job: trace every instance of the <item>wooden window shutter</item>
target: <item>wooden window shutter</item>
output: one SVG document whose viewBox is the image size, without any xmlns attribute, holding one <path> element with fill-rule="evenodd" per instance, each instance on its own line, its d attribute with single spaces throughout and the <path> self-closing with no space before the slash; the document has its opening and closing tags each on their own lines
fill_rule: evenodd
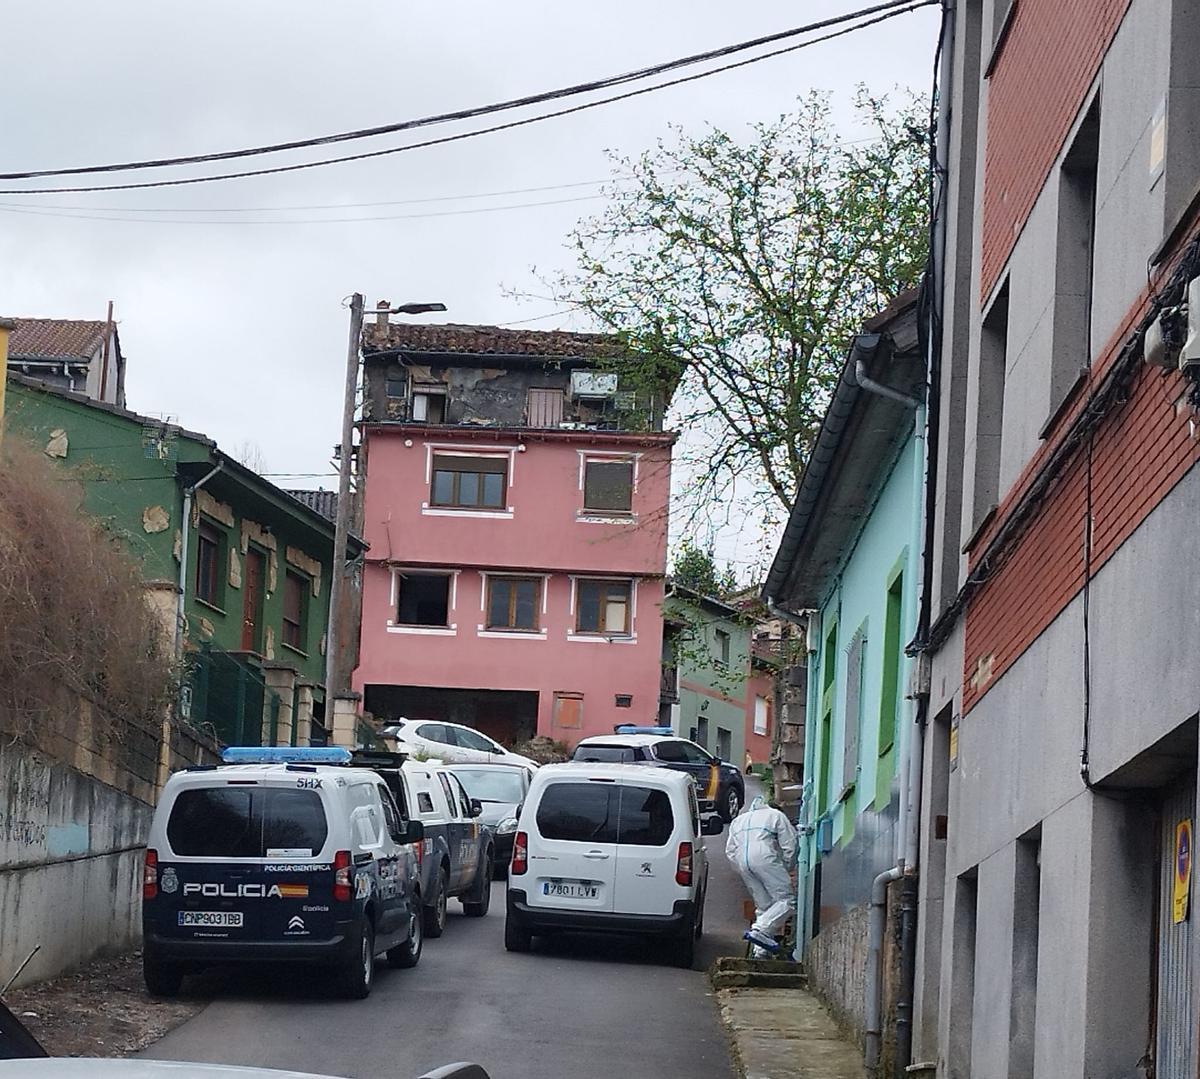
<svg viewBox="0 0 1200 1079">
<path fill-rule="evenodd" d="M 562 423 L 564 396 L 562 389 L 531 388 L 528 393 L 528 423 L 530 427 L 557 427 Z"/>
<path fill-rule="evenodd" d="M 860 630 L 853 637 L 847 650 L 847 665 L 844 722 L 845 729 L 842 786 L 843 792 L 856 782 L 859 759 L 863 665 L 866 637 Z"/>
<path fill-rule="evenodd" d="M 583 694 L 571 692 L 554 692 L 554 724 L 558 729 L 581 729 Z"/>
</svg>

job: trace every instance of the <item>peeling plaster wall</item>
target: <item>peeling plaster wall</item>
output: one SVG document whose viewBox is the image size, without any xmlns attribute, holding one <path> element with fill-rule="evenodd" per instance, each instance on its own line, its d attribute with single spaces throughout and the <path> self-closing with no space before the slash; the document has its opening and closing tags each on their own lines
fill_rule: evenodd
<svg viewBox="0 0 1200 1079">
<path fill-rule="evenodd" d="M 446 424 L 480 424 L 521 427 L 526 425 L 530 389 L 550 388 L 564 390 L 563 421 L 592 425 L 613 412 L 612 399 L 601 403 L 570 398 L 571 370 L 552 362 L 543 367 L 495 368 L 435 365 L 431 366 L 410 365 L 376 360 L 367 364 L 365 418 L 372 421 L 409 420 L 408 393 L 425 385 L 446 388 Z M 389 397 L 387 391 L 389 381 L 394 387 L 399 383 L 405 387 L 405 397 Z M 635 422 L 620 425 L 628 430 L 644 426 Z"/>
</svg>

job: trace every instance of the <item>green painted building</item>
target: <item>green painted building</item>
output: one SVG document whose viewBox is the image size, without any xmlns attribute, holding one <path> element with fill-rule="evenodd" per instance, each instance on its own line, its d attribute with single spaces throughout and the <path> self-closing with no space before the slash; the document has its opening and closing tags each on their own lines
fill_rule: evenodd
<svg viewBox="0 0 1200 1079">
<path fill-rule="evenodd" d="M 332 521 L 228 456 L 207 436 L 20 375 L 8 374 L 7 433 L 22 438 L 59 465 L 83 490 L 83 505 L 141 561 L 147 596 L 184 663 L 179 705 L 182 717 L 200 726 L 210 726 L 223 743 L 308 743 L 325 737 L 325 655 L 334 530 Z M 350 557 L 362 552 L 362 544 L 352 538 Z"/>
<path fill-rule="evenodd" d="M 750 675 L 752 626 L 737 609 L 718 600 L 671 583 L 664 602 L 664 671 L 659 722 L 740 768 L 745 757 L 746 683 Z"/>
</svg>

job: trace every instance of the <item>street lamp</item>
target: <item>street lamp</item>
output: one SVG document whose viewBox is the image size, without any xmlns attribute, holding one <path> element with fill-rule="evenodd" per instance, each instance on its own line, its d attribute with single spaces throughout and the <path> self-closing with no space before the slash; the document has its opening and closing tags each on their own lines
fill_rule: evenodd
<svg viewBox="0 0 1200 1079">
<path fill-rule="evenodd" d="M 359 362 L 364 300 L 362 294 L 354 293 L 350 305 L 350 325 L 343 406 L 341 449 L 339 459 L 339 481 L 336 511 L 333 567 L 329 599 L 330 604 L 326 646 L 326 720 L 328 726 L 332 716 L 332 698 L 342 688 L 336 662 L 337 650 L 338 610 L 341 598 L 350 515 L 350 487 L 354 417 L 359 371 Z M 393 307 L 381 300 L 376 311 L 411 315 L 447 311 L 443 303 L 406 303 Z"/>
</svg>

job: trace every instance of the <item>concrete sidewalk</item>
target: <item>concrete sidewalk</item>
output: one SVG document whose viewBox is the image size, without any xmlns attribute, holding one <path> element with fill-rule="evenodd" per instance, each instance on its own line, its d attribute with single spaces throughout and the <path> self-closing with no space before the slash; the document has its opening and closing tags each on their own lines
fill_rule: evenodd
<svg viewBox="0 0 1200 1079">
<path fill-rule="evenodd" d="M 860 1052 L 842 1037 L 829 1013 L 814 995 L 802 988 L 733 988 L 719 990 L 717 994 L 721 1015 L 732 1045 L 735 1066 L 743 1079 L 863 1079 L 863 1062 Z"/>
</svg>

